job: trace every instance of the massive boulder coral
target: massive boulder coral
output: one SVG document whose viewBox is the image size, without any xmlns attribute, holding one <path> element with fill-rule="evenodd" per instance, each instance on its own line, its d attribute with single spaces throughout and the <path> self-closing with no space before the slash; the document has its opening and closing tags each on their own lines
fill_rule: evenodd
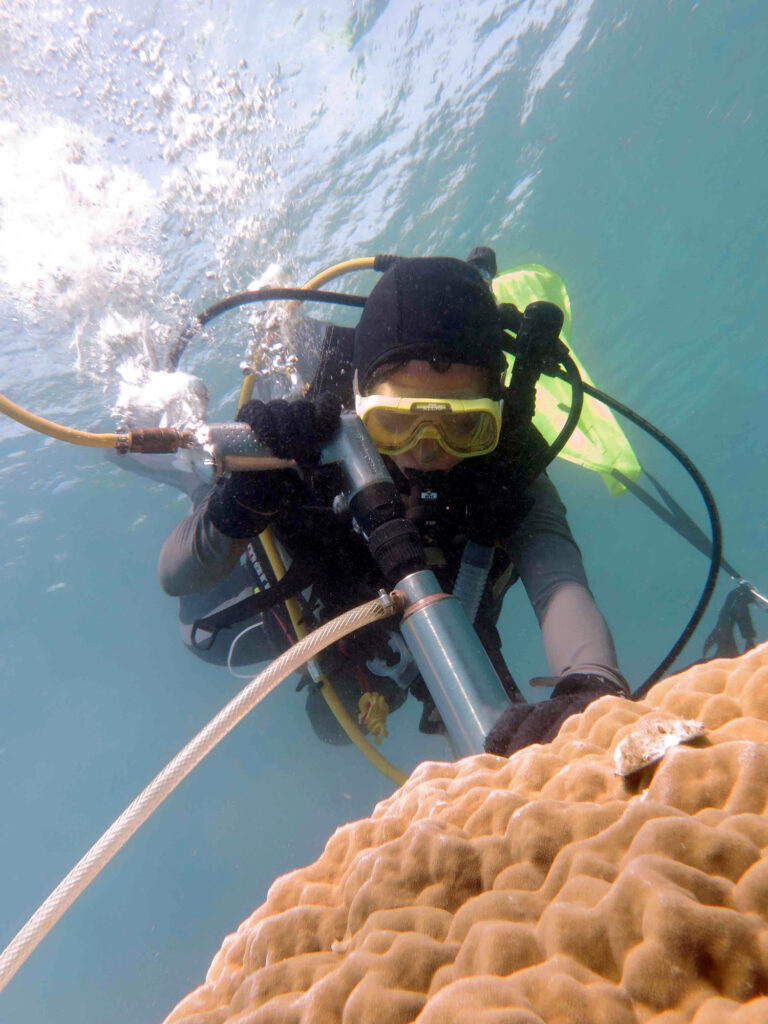
<svg viewBox="0 0 768 1024">
<path fill-rule="evenodd" d="M 641 703 L 606 696 L 567 722 L 553 743 L 525 749 L 508 760 L 489 755 L 421 765 L 399 791 L 376 807 L 371 817 L 336 830 L 317 863 L 276 880 L 265 903 L 225 940 L 202 985 L 179 1004 L 165 1024 L 406 1024 L 639 1024 L 650 1020 L 660 1024 L 766 1024 L 768 1011 L 768 650 L 767 644 L 737 659 L 709 662 L 658 683 Z M 679 720 L 702 723 L 682 727 L 660 760 L 647 764 L 647 735 L 669 735 Z"/>
</svg>

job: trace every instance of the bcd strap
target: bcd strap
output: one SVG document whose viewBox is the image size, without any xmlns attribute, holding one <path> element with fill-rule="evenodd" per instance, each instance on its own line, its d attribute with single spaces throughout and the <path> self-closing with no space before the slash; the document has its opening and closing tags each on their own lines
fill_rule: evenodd
<svg viewBox="0 0 768 1024">
<path fill-rule="evenodd" d="M 749 606 L 753 599 L 751 589 L 747 583 L 741 583 L 728 594 L 721 610 L 715 627 L 706 639 L 704 647 L 704 658 L 733 658 L 741 654 L 735 633 L 737 627 L 745 643 L 744 652 L 755 647 L 756 633 L 751 619 Z M 709 652 L 714 647 L 714 652 L 710 657 Z"/>
<path fill-rule="evenodd" d="M 247 597 L 208 616 L 195 620 L 192 626 L 190 638 L 193 646 L 198 650 L 207 651 L 213 646 L 219 631 L 246 620 L 294 596 L 313 582 L 316 575 L 305 566 L 299 566 L 294 562 L 283 577 L 273 586 Z M 211 635 L 200 639 L 196 638 L 199 630 Z"/>
</svg>

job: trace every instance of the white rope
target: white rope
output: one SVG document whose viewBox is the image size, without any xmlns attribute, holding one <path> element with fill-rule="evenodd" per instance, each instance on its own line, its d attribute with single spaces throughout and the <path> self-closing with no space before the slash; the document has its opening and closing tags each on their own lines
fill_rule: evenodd
<svg viewBox="0 0 768 1024">
<path fill-rule="evenodd" d="M 0 956 L 0 992 L 31 953 L 91 882 L 127 841 L 192 770 L 263 698 L 298 667 L 335 641 L 374 620 L 385 618 L 397 609 L 391 600 L 380 598 L 353 609 L 311 633 L 279 657 L 245 687 L 186 745 L 129 806 L 68 874 L 21 929 Z"/>
</svg>

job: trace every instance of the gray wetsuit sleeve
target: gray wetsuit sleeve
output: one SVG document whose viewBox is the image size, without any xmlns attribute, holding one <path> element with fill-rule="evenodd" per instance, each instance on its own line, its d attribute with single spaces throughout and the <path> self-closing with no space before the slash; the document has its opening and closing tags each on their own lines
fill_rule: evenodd
<svg viewBox="0 0 768 1024">
<path fill-rule="evenodd" d="M 155 483 L 161 483 L 175 488 L 187 494 L 195 507 L 210 493 L 210 484 L 203 481 L 193 470 L 190 464 L 177 455 L 155 454 L 119 454 L 113 450 L 105 450 L 104 455 L 105 459 L 116 467 L 146 478 Z"/>
<path fill-rule="evenodd" d="M 189 516 L 177 524 L 165 542 L 159 556 L 158 571 L 160 582 L 165 592 L 171 596 L 182 596 L 210 588 L 225 580 L 235 567 L 246 547 L 246 541 L 231 539 L 219 531 L 205 516 L 207 501 L 202 501 Z"/>
<path fill-rule="evenodd" d="M 535 503 L 507 546 L 538 619 L 548 663 L 554 676 L 582 673 L 599 673 L 624 687 L 611 634 L 590 590 L 579 550 L 574 540 L 566 518 L 566 510 L 554 486 L 546 476 L 541 476 L 530 488 Z"/>
</svg>

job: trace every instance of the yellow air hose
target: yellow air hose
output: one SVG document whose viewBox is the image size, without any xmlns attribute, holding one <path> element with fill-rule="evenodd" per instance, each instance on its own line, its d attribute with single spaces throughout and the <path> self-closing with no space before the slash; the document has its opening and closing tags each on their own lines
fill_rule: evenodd
<svg viewBox="0 0 768 1024">
<path fill-rule="evenodd" d="M 83 446 L 98 448 L 116 448 L 121 436 L 114 433 L 93 433 L 66 427 L 36 415 L 22 408 L 0 394 L 0 411 L 28 428 L 56 439 Z"/>
<path fill-rule="evenodd" d="M 56 439 L 81 446 L 103 449 L 116 449 L 121 452 L 159 453 L 166 454 L 175 452 L 181 447 L 188 446 L 193 440 L 190 434 L 171 428 L 143 428 L 127 431 L 111 433 L 96 433 L 70 428 L 33 414 L 0 394 L 0 412 L 33 430 Z"/>
<path fill-rule="evenodd" d="M 329 281 L 345 274 L 360 270 L 373 269 L 375 261 L 374 257 L 364 257 L 356 259 L 348 260 L 332 266 L 321 272 L 301 287 L 305 289 L 317 289 Z"/>
</svg>

